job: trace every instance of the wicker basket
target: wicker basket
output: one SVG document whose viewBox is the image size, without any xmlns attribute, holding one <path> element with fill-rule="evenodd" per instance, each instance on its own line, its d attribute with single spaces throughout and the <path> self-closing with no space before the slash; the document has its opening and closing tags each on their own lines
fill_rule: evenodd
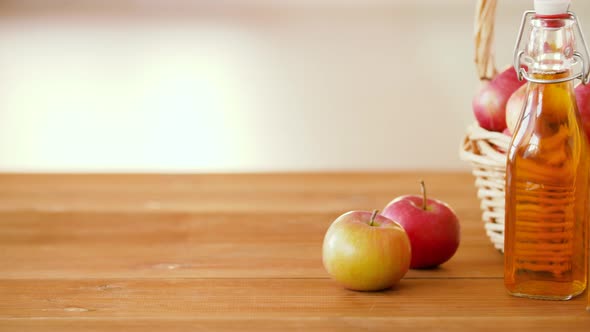
<svg viewBox="0 0 590 332">
<path fill-rule="evenodd" d="M 496 248 L 503 252 L 504 244 L 504 220 L 506 152 L 510 143 L 510 137 L 501 133 L 488 131 L 475 124 L 468 128 L 466 136 L 460 150 L 461 159 L 470 162 L 473 168 L 473 174 L 476 178 L 475 184 L 478 190 L 478 197 L 481 201 L 481 208 L 483 212 L 482 218 L 485 224 L 486 233 Z M 491 80 L 497 73 L 494 61 L 493 45 L 494 23 L 496 0 L 478 0 L 475 24 L 475 61 L 479 77 L 481 81 Z"/>
</svg>

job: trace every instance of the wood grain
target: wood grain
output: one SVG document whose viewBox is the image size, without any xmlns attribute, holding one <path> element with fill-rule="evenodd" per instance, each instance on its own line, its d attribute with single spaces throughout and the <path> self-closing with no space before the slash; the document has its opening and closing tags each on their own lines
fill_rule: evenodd
<svg viewBox="0 0 590 332">
<path fill-rule="evenodd" d="M 339 213 L 291 214 L 269 213 L 265 214 L 179 213 L 64 213 L 21 213 L 3 214 L 0 235 L 0 258 L 5 264 L 0 264 L 0 275 L 4 278 L 34 278 L 41 276 L 49 278 L 124 277 L 241 277 L 281 277 L 312 278 L 327 277 L 321 263 L 321 246 L 326 229 Z M 481 245 L 482 225 L 478 220 L 463 223 L 463 244 L 454 259 L 439 269 L 410 271 L 407 277 L 502 277 L 502 271 L 499 264 L 503 258 L 484 239 Z"/>
<path fill-rule="evenodd" d="M 590 330 L 590 314 L 584 311 L 585 296 L 567 302 L 533 301 L 506 296 L 502 283 L 502 257 L 485 237 L 472 177 L 468 174 L 442 173 L 348 173 L 342 174 L 136 175 L 48 175 L 0 174 L 0 331 L 159 330 L 175 331 L 212 330 L 226 331 L 245 330 L 325 330 L 356 331 L 361 329 L 447 331 L 497 330 L 540 331 L 558 330 L 585 331 Z M 392 198 L 402 194 L 418 192 L 418 178 L 426 179 L 432 196 L 445 200 L 454 207 L 461 221 L 462 242 L 456 257 L 436 270 L 411 270 L 398 286 L 386 292 L 361 293 L 344 290 L 328 278 L 321 264 L 321 244 L 325 231 L 334 218 L 347 210 L 381 208 Z"/>
<path fill-rule="evenodd" d="M 369 319 L 365 317 L 323 317 L 319 316 L 309 318 L 284 316 L 279 318 L 253 316 L 245 319 L 229 317 L 222 319 L 212 318 L 186 319 L 182 318 L 162 319 L 125 318 L 119 319 L 114 318 L 102 319 L 87 318 L 81 319 L 64 318 L 50 319 L 3 320 L 0 331 L 87 331 L 91 332 L 106 331 L 128 331 L 132 332 L 159 331 L 175 332 L 194 331 L 218 331 L 222 332 L 249 331 L 333 331 L 354 332 L 367 330 L 372 331 L 412 331 L 429 332 L 452 331 L 479 331 L 486 332 L 509 331 L 525 331 L 548 332 L 564 331 L 573 332 L 588 332 L 587 320 L 582 317 L 554 316 L 550 317 L 536 316 L 503 317 L 500 321 L 495 317 L 373 317 Z"/>
<path fill-rule="evenodd" d="M 346 290 L 328 279 L 229 279 L 162 278 L 158 279 L 110 279 L 88 280 L 56 279 L 31 282 L 31 280 L 4 280 L 0 286 L 0 293 L 19 300 L 1 304 L 0 309 L 4 318 L 94 317 L 127 318 L 222 318 L 229 317 L 245 319 L 253 315 L 276 318 L 285 316 L 312 317 L 318 316 L 327 317 L 351 316 L 358 317 L 454 317 L 461 316 L 468 312 L 470 317 L 541 316 L 559 316 L 568 313 L 590 323 L 590 317 L 584 310 L 584 298 L 580 297 L 557 306 L 552 302 L 539 302 L 532 306 L 526 305 L 528 300 L 506 296 L 502 279 L 407 279 L 392 289 L 383 292 L 363 293 Z M 480 294 L 473 294 L 474 290 L 479 290 Z"/>
<path fill-rule="evenodd" d="M 432 195 L 445 198 L 455 209 L 468 208 L 479 205 L 472 179 L 460 174 L 423 174 L 413 173 L 391 174 L 384 173 L 366 174 L 347 173 L 343 174 L 262 174 L 230 175 L 222 174 L 202 176 L 194 175 L 83 175 L 54 176 L 50 175 L 0 175 L 0 211 L 23 211 L 60 212 L 64 211 L 117 212 L 206 212 L 241 213 L 245 212 L 262 213 L 340 213 L 348 210 L 381 208 L 394 197 L 405 194 L 420 193 L 419 179 L 425 180 Z"/>
</svg>

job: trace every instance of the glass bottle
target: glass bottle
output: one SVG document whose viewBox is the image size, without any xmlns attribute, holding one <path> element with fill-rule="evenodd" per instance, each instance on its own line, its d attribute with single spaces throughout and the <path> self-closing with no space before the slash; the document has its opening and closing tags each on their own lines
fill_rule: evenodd
<svg viewBox="0 0 590 332">
<path fill-rule="evenodd" d="M 587 79 L 587 73 L 575 74 L 576 68 L 588 63 L 575 49 L 576 42 L 574 27 L 579 28 L 576 17 L 567 11 L 569 4 L 558 13 L 553 12 L 548 15 L 539 13 L 538 2 L 553 2 L 536 0 L 534 12 L 524 13 L 521 34 L 528 23 L 530 31 L 525 49 L 519 52 L 520 36 L 515 51 L 515 68 L 518 68 L 519 76 L 527 79 L 527 98 L 508 152 L 506 175 L 505 236 L 505 264 L 504 279 L 507 290 L 512 295 L 531 298 L 557 300 L 567 300 L 583 292 L 587 285 L 589 189 L 589 148 L 577 109 L 573 84 L 573 78 Z"/>
</svg>

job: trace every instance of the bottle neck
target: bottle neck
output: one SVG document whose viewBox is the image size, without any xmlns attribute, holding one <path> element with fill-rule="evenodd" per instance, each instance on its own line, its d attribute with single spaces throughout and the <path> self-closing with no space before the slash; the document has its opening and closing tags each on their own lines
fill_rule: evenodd
<svg viewBox="0 0 590 332">
<path fill-rule="evenodd" d="M 573 27 L 574 21 L 569 18 L 547 18 L 537 17 L 530 21 L 532 26 L 527 46 L 525 52 L 526 65 L 533 76 L 550 74 L 569 73 L 574 63 L 575 37 Z"/>
</svg>

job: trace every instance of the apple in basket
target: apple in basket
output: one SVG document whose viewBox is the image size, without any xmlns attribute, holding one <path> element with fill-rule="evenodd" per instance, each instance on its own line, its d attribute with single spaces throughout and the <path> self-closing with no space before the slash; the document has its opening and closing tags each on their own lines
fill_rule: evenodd
<svg viewBox="0 0 590 332">
<path fill-rule="evenodd" d="M 526 95 L 527 86 L 523 85 L 512 94 L 509 99 L 506 106 L 506 118 L 507 130 L 510 135 L 515 132 L 516 127 L 521 113 L 524 107 Z"/>
<path fill-rule="evenodd" d="M 517 124 L 524 106 L 526 98 L 526 85 L 522 86 L 511 95 L 506 106 L 506 117 L 507 129 L 510 135 L 515 132 Z M 578 109 L 585 132 L 590 142 L 590 84 L 586 85 L 580 84 L 575 89 L 575 93 Z"/>
<path fill-rule="evenodd" d="M 590 143 L 590 84 L 585 85 L 580 84 L 576 87 L 575 92 L 577 105 L 584 129 Z"/>
<path fill-rule="evenodd" d="M 509 67 L 490 81 L 484 84 L 474 98 L 472 103 L 474 114 L 480 126 L 485 129 L 491 131 L 502 132 L 507 127 L 506 120 L 506 107 L 508 100 L 513 93 L 527 81 L 525 80 L 519 81 L 516 72 L 513 67 Z"/>
</svg>

